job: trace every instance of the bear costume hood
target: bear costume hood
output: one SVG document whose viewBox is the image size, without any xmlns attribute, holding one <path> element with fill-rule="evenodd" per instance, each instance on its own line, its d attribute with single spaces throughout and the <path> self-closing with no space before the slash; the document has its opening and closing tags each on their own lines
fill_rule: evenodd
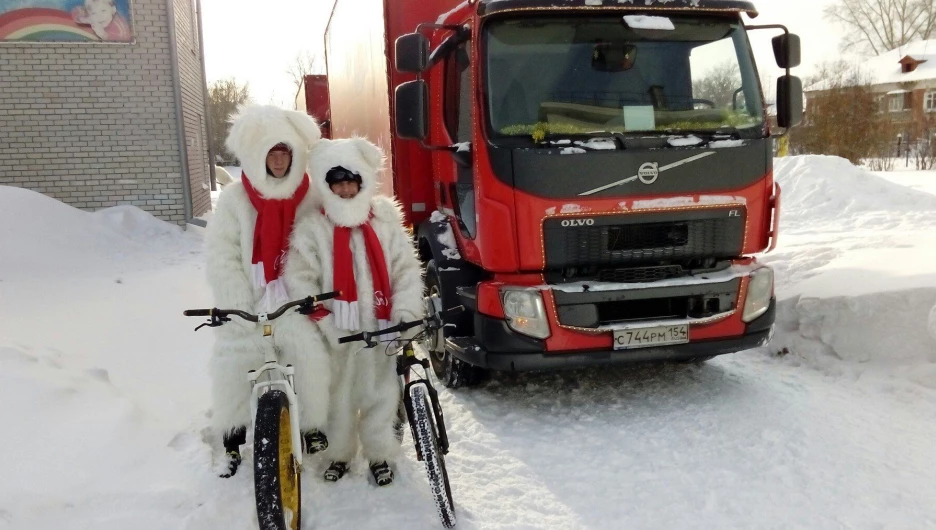
<svg viewBox="0 0 936 530">
<path fill-rule="evenodd" d="M 242 170 L 258 193 L 266 199 L 283 199 L 291 197 L 301 183 L 308 160 L 308 152 L 321 138 L 320 128 L 313 118 L 302 112 L 282 109 L 271 105 L 255 105 L 241 108 L 237 115 L 231 119 L 232 126 L 226 141 L 226 146 L 240 161 Z M 281 143 L 286 144 L 291 150 L 292 159 L 290 169 L 283 178 L 275 178 L 267 173 L 266 157 L 271 148 Z"/>
<path fill-rule="evenodd" d="M 315 195 L 325 214 L 335 225 L 347 227 L 356 227 L 366 222 L 371 212 L 371 199 L 377 194 L 379 185 L 379 174 L 384 162 L 384 156 L 379 147 L 362 138 L 332 140 L 322 139 L 313 147 L 309 157 L 308 173 L 312 182 L 310 192 Z M 353 199 L 344 199 L 333 193 L 326 179 L 328 172 L 336 167 L 341 167 L 360 176 L 361 182 L 359 193 Z"/>
</svg>

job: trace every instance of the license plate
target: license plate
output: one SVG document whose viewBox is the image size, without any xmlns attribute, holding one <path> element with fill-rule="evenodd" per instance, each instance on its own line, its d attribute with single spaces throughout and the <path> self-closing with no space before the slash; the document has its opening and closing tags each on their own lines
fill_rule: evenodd
<svg viewBox="0 0 936 530">
<path fill-rule="evenodd" d="M 682 325 L 662 326 L 628 330 L 615 330 L 613 334 L 615 350 L 642 348 L 663 345 L 687 343 L 689 341 L 687 324 Z"/>
</svg>

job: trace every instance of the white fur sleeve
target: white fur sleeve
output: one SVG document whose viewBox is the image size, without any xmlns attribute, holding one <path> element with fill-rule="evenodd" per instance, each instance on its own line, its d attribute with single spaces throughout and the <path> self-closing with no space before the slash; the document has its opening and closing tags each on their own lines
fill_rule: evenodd
<svg viewBox="0 0 936 530">
<path fill-rule="evenodd" d="M 293 233 L 283 275 L 290 298 L 295 299 L 324 293 L 324 285 L 318 259 L 319 249 L 317 249 L 313 238 L 305 236 L 311 230 L 315 230 L 316 226 L 311 223 L 297 224 Z M 340 333 L 331 323 L 330 315 L 314 323 L 326 338 L 332 348 L 345 348 L 338 343 L 338 339 L 347 333 Z"/>
<path fill-rule="evenodd" d="M 392 320 L 396 322 L 415 319 L 424 317 L 423 293 L 424 288 L 423 283 L 422 267 L 417 257 L 416 251 L 411 238 L 410 238 L 401 223 L 393 233 L 393 239 L 390 263 L 390 273 L 393 292 L 392 301 Z"/>
<path fill-rule="evenodd" d="M 232 195 L 225 202 L 225 193 L 232 193 L 238 190 L 231 189 L 223 194 L 219 200 L 218 208 L 209 224 L 206 239 L 208 281 L 213 291 L 216 307 L 227 309 L 238 309 L 253 312 L 255 303 L 253 289 L 244 270 L 243 253 L 241 246 L 241 227 L 233 210 L 235 205 L 231 201 Z"/>
</svg>

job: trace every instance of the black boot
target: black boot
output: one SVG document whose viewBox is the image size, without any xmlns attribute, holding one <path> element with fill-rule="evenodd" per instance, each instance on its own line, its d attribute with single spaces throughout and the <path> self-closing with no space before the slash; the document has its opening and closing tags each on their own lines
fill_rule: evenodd
<svg viewBox="0 0 936 530">
<path fill-rule="evenodd" d="M 318 430 L 313 430 L 308 432 L 303 433 L 303 437 L 305 444 L 305 452 L 311 455 L 325 450 L 328 446 L 328 441 L 325 434 Z"/>
<path fill-rule="evenodd" d="M 391 484 L 394 478 L 394 474 L 386 461 L 377 463 L 373 463 L 370 465 L 370 469 L 378 486 L 385 486 Z"/>
<path fill-rule="evenodd" d="M 332 462 L 324 474 L 324 479 L 329 482 L 336 482 L 345 475 L 348 469 L 348 464 L 345 462 Z"/>
<path fill-rule="evenodd" d="M 220 475 L 221 478 L 230 478 L 235 474 L 242 460 L 239 450 L 240 445 L 246 443 L 246 427 L 242 427 L 231 430 L 223 435 L 223 443 L 225 450 L 225 457 L 227 460 L 227 472 Z"/>
</svg>

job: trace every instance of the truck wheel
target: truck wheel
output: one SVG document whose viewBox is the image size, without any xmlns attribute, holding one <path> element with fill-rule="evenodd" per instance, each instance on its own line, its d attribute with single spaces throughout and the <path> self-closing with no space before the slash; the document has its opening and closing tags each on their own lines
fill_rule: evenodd
<svg viewBox="0 0 936 530">
<path fill-rule="evenodd" d="M 435 375 L 447 388 L 456 388 L 474 386 L 483 381 L 486 375 L 486 370 L 469 364 L 455 358 L 445 350 L 445 344 L 446 328 L 426 336 L 423 345 L 429 356 Z M 425 303 L 427 315 L 442 309 L 441 285 L 437 268 L 434 259 L 427 262 L 425 279 L 426 287 Z"/>
</svg>

